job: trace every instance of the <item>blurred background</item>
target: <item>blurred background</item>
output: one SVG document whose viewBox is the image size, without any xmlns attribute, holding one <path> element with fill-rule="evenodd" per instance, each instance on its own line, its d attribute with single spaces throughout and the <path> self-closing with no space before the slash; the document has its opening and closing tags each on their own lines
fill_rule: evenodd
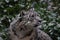
<svg viewBox="0 0 60 40">
<path fill-rule="evenodd" d="M 35 11 L 39 13 L 40 15 L 41 20 L 42 18 L 41 26 L 40 24 L 41 30 L 42 30 L 48 34 L 49 36 L 50 34 L 50 37 L 54 40 L 60 40 L 60 0 L 0 0 L 0 40 L 8 40 L 7 32 L 7 28 L 8 28 L 10 24 L 17 14 L 19 14 L 19 11 L 23 10 L 27 10 L 32 7 L 36 10 Z"/>
</svg>

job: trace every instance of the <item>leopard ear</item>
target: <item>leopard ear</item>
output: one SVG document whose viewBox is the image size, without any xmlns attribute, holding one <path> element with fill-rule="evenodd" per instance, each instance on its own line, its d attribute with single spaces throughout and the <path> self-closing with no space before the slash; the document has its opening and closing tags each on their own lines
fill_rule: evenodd
<svg viewBox="0 0 60 40">
<path fill-rule="evenodd" d="M 26 15 L 26 11 L 22 10 L 20 14 L 20 16 L 22 16 Z"/>
</svg>

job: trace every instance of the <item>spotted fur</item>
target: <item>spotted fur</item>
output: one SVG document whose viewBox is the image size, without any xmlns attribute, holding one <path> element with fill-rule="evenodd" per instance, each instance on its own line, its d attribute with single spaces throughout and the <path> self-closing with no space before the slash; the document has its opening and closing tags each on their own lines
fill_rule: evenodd
<svg viewBox="0 0 60 40">
<path fill-rule="evenodd" d="M 19 13 L 19 14 L 13 21 L 10 25 L 8 33 L 9 34 L 9 38 L 12 40 L 53 40 L 49 37 L 50 36 L 45 33 L 46 32 L 41 31 L 38 27 L 40 24 L 41 20 L 39 14 L 33 10 L 25 11 L 23 9 L 23 11 Z"/>
</svg>

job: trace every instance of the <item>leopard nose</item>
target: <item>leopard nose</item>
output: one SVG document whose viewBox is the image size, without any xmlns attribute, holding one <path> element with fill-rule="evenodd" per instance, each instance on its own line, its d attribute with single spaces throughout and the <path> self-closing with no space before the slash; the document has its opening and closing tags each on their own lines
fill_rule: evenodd
<svg viewBox="0 0 60 40">
<path fill-rule="evenodd" d="M 40 25 L 41 23 L 42 22 L 37 22 L 34 27 L 36 27 Z"/>
<path fill-rule="evenodd" d="M 39 20 L 37 21 L 41 23 L 42 20 Z"/>
</svg>

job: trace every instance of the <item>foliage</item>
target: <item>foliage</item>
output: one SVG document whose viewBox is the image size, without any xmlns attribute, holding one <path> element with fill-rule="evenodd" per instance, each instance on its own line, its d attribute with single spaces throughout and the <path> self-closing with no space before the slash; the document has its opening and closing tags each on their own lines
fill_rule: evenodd
<svg viewBox="0 0 60 40">
<path fill-rule="evenodd" d="M 0 0 L 0 35 L 4 40 L 8 40 L 7 37 L 8 39 L 7 32 L 6 33 L 7 29 L 14 18 L 19 12 L 19 11 L 23 10 L 27 10 L 32 7 L 34 7 L 35 11 L 37 11 L 39 13 L 42 20 L 41 24 L 40 27 L 41 25 L 41 30 L 45 31 L 47 33 L 51 36 L 53 40 L 60 40 L 60 13 L 59 15 L 60 11 L 60 7 L 59 9 L 60 5 L 60 1 L 58 0 Z"/>
</svg>

